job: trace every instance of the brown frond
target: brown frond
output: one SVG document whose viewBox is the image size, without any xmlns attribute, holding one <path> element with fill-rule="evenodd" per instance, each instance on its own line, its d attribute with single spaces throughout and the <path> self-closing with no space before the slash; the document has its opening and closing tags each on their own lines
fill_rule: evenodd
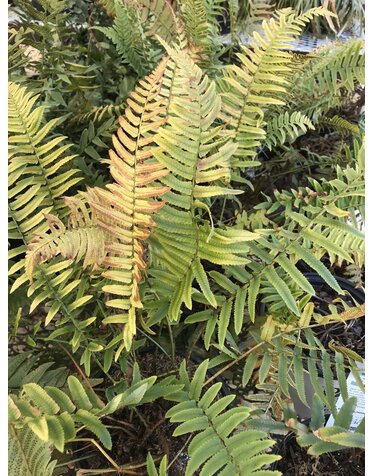
<svg viewBox="0 0 372 476">
<path fill-rule="evenodd" d="M 39 233 L 35 234 L 33 240 L 28 244 L 25 265 L 25 272 L 32 283 L 32 280 L 35 267 L 40 263 L 45 262 L 60 254 L 64 258 L 79 261 L 84 258 L 83 268 L 90 266 L 93 270 L 98 268 L 103 262 L 105 255 L 105 236 L 103 230 L 97 227 L 94 214 L 89 211 L 81 199 L 74 197 L 65 198 L 65 203 L 70 209 L 69 221 L 67 229 L 59 218 L 51 214 L 45 215 L 49 230 L 45 233 Z"/>
<path fill-rule="evenodd" d="M 168 59 L 164 59 L 153 73 L 141 81 L 128 100 L 124 115 L 119 121 L 121 126 L 113 137 L 114 150 L 110 150 L 110 172 L 115 182 L 102 189 L 96 188 L 90 189 L 84 194 L 96 217 L 98 227 L 104 232 L 107 238 L 106 247 L 107 254 L 102 263 L 106 269 L 102 275 L 109 281 L 102 289 L 111 296 L 106 305 L 125 312 L 109 317 L 109 323 L 124 323 L 124 346 L 129 349 L 136 330 L 135 319 L 135 308 L 142 308 L 139 287 L 141 273 L 146 267 L 142 242 L 148 238 L 154 225 L 154 219 L 150 216 L 165 204 L 157 198 L 169 190 L 166 186 L 154 186 L 154 182 L 168 174 L 168 169 L 154 159 L 152 152 L 153 138 L 157 130 L 165 121 L 164 113 L 166 109 L 166 103 L 160 94 L 163 76 Z"/>
</svg>

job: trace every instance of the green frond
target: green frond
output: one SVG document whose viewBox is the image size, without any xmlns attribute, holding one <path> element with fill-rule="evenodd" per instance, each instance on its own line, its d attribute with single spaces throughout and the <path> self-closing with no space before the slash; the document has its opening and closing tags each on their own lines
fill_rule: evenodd
<svg viewBox="0 0 372 476">
<path fill-rule="evenodd" d="M 171 408 L 167 413 L 166 417 L 173 423 L 179 423 L 172 436 L 178 436 L 190 433 L 196 433 L 189 444 L 188 448 L 189 460 L 185 471 L 186 476 L 190 476 L 200 469 L 204 476 L 211 476 L 218 472 L 224 475 L 250 475 L 255 473 L 259 474 L 264 466 L 270 464 L 281 457 L 265 453 L 275 443 L 267 437 L 267 433 L 255 430 L 244 430 L 239 427 L 249 418 L 250 410 L 246 407 L 236 407 L 226 410 L 231 404 L 235 397 L 234 395 L 218 398 L 218 394 L 221 387 L 221 383 L 214 384 L 202 395 L 202 389 L 209 360 L 205 360 L 197 369 L 192 380 L 189 384 L 188 392 L 184 391 L 179 403 Z M 280 473 L 267 470 L 265 474 L 274 476 Z"/>
<path fill-rule="evenodd" d="M 82 336 L 82 330 L 77 317 L 81 314 L 82 308 L 92 297 L 90 286 L 90 274 L 72 266 L 72 260 L 57 259 L 55 262 L 45 263 L 37 267 L 33 275 L 33 283 L 28 287 L 27 296 L 32 298 L 29 312 L 33 312 L 42 302 L 46 305 L 48 312 L 45 318 L 45 325 L 47 325 L 56 317 L 61 314 L 65 318 L 75 327 L 74 331 L 73 348 L 75 351 L 79 346 L 80 340 Z M 25 272 L 21 277 L 17 279 L 16 285 L 29 280 Z"/>
<path fill-rule="evenodd" d="M 141 11 L 131 2 L 115 0 L 115 16 L 113 25 L 110 27 L 95 27 L 95 29 L 100 31 L 113 42 L 118 52 L 121 56 L 126 64 L 129 64 L 137 74 L 141 77 L 150 72 L 160 60 L 162 53 L 161 49 L 156 44 L 147 34 L 141 16 Z M 145 14 L 146 10 L 142 9 Z"/>
<path fill-rule="evenodd" d="M 354 91 L 356 84 L 364 85 L 365 79 L 365 63 L 364 40 L 353 38 L 342 44 L 331 45 L 318 51 L 313 57 L 310 57 L 293 79 L 293 85 L 288 96 L 290 109 L 294 111 L 300 111 L 305 114 L 313 120 L 323 116 L 331 109 L 341 105 L 343 98 L 342 90 L 345 89 L 349 94 Z M 332 94 L 324 94 L 324 90 L 332 92 Z"/>
<path fill-rule="evenodd" d="M 26 274 L 21 272 L 25 262 L 22 257 L 32 239 L 34 233 L 44 233 L 49 228 L 44 218 L 45 214 L 52 213 L 62 216 L 67 212 L 62 196 L 82 180 L 77 174 L 77 170 L 68 167 L 75 156 L 66 154 L 70 144 L 62 144 L 64 137 L 50 135 L 58 120 L 53 120 L 43 124 L 44 106 L 35 107 L 38 97 L 27 89 L 14 83 L 9 83 L 9 201 L 8 205 L 9 215 L 9 239 L 14 240 L 21 240 L 23 244 L 9 250 L 10 259 L 19 258 L 11 268 L 9 274 L 19 273 L 11 288 L 11 293 L 28 280 Z M 68 299 L 63 302 L 63 297 L 71 293 L 71 285 L 66 287 L 67 274 L 60 276 L 65 281 L 49 280 L 48 270 L 38 270 L 34 285 L 28 289 L 28 296 L 39 290 L 31 306 L 32 310 L 42 302 L 48 303 L 50 307 L 47 319 L 49 321 L 60 311 L 69 315 L 67 308 L 72 302 Z M 81 276 L 81 271 L 76 270 L 75 275 Z"/>
<path fill-rule="evenodd" d="M 287 110 L 286 112 L 275 115 L 269 118 L 266 127 L 266 137 L 263 143 L 263 145 L 269 148 L 270 150 L 278 145 L 282 145 L 287 141 L 293 142 L 296 139 L 301 135 L 306 133 L 309 130 L 313 130 L 315 129 L 310 119 L 299 111 L 291 113 L 290 115 Z"/>
<path fill-rule="evenodd" d="M 328 128 L 337 131 L 343 135 L 347 135 L 351 134 L 355 136 L 361 136 L 361 131 L 357 124 L 352 123 L 349 121 L 337 115 L 333 115 L 332 117 L 323 116 L 319 118 L 318 123 L 321 129 Z"/>
<path fill-rule="evenodd" d="M 111 104 L 102 106 L 98 106 L 94 107 L 89 111 L 84 113 L 78 114 L 71 119 L 71 124 L 80 123 L 85 123 L 91 121 L 94 123 L 98 123 L 109 117 L 118 117 L 120 116 L 125 105 L 125 101 L 121 104 L 117 105 Z"/>
<path fill-rule="evenodd" d="M 174 275 L 174 292 L 170 309 L 170 316 L 172 320 L 178 319 L 180 307 L 183 301 L 191 308 L 190 293 L 194 277 L 204 289 L 211 305 L 215 304 L 204 272 L 200 270 L 200 259 L 204 259 L 216 264 L 243 264 L 246 260 L 239 255 L 249 250 L 245 242 L 255 238 L 255 234 L 247 232 L 240 233 L 236 230 L 219 230 L 201 221 L 197 210 L 209 210 L 207 199 L 216 195 L 231 195 L 239 192 L 225 186 L 230 177 L 230 168 L 229 159 L 237 147 L 224 139 L 217 139 L 221 127 L 212 125 L 219 113 L 221 103 L 214 84 L 186 54 L 173 52 L 177 65 L 172 87 L 172 96 L 168 110 L 168 119 L 155 138 L 157 146 L 153 151 L 155 158 L 171 172 L 160 181 L 171 189 L 163 196 L 167 204 L 156 216 L 156 227 L 151 243 L 152 249 L 159 262 Z"/>
<path fill-rule="evenodd" d="M 172 385 L 174 378 L 154 387 L 156 377 L 143 379 L 139 376 L 137 380 L 132 382 L 132 386 L 125 385 L 123 390 L 109 399 L 106 405 L 93 390 L 86 387 L 72 374 L 68 378 L 68 391 L 50 386 L 42 387 L 35 383 L 29 383 L 23 386 L 20 395 L 11 394 L 8 398 L 9 414 L 9 424 L 12 431 L 16 428 L 25 431 L 28 426 L 42 441 L 51 443 L 62 453 L 66 440 L 73 440 L 82 429 L 81 425 L 94 434 L 106 448 L 110 449 L 112 444 L 110 433 L 101 420 L 105 416 L 125 407 L 134 407 L 144 401 L 152 401 L 162 396 L 169 396 L 183 388 L 183 385 Z"/>
<path fill-rule="evenodd" d="M 51 132 L 58 120 L 54 119 L 43 125 L 43 106 L 33 107 L 39 98 L 25 88 L 14 83 L 9 83 L 8 121 L 9 135 L 9 210 L 11 219 L 10 232 L 10 239 L 22 239 L 26 244 L 33 232 L 44 231 L 43 213 L 63 211 L 64 205 L 61 197 L 77 183 L 81 180 L 77 175 L 77 171 L 71 168 L 64 171 L 63 167 L 71 162 L 75 156 L 64 154 L 70 146 L 61 144 L 65 137 L 60 136 L 50 138 Z"/>
<path fill-rule="evenodd" d="M 10 427 L 8 439 L 8 476 L 40 476 L 41 474 L 47 476 L 52 476 L 57 461 L 51 461 L 51 451 L 48 444 L 42 441 L 29 429 L 25 428 L 21 429 L 17 429 Z"/>
<path fill-rule="evenodd" d="M 266 134 L 264 128 L 265 109 L 269 106 L 285 104 L 278 93 L 286 93 L 290 84 L 291 64 L 292 58 L 291 54 L 285 50 L 290 50 L 292 43 L 301 33 L 304 25 L 314 17 L 325 13 L 324 8 L 315 8 L 298 17 L 293 14 L 291 8 L 277 12 L 277 17 L 262 22 L 263 35 L 257 32 L 254 33 L 251 48 L 242 47 L 243 52 L 237 54 L 242 65 L 229 65 L 224 68 L 222 85 L 223 93 L 223 112 L 222 116 L 228 125 L 228 130 L 238 145 L 232 165 L 242 167 L 259 165 L 251 159 L 256 155 L 257 149 L 265 138 Z"/>
<path fill-rule="evenodd" d="M 10 29 L 8 32 L 8 70 L 10 74 L 13 71 L 26 66 L 28 61 L 24 48 L 22 46 L 24 40 L 24 36 L 29 32 L 22 27 L 18 30 L 14 29 Z"/>
<path fill-rule="evenodd" d="M 199 57 L 199 62 L 204 65 L 213 64 L 213 60 L 217 53 L 218 44 L 217 39 L 219 30 L 219 26 L 217 16 L 222 14 L 222 0 L 186 0 L 179 3 L 180 9 L 180 14 L 183 21 L 188 42 L 190 49 L 194 51 Z"/>
<path fill-rule="evenodd" d="M 48 362 L 40 363 L 36 355 L 31 355 L 27 351 L 8 358 L 8 388 L 14 390 L 18 389 L 28 383 L 36 383 L 42 386 L 49 385 L 57 387 L 62 387 L 66 381 L 68 373 L 68 369 L 65 367 L 56 367 L 55 362 Z"/>
</svg>

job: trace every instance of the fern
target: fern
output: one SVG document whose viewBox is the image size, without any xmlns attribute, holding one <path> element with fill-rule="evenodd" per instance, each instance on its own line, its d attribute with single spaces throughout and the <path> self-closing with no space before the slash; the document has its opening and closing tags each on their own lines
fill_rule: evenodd
<svg viewBox="0 0 372 476">
<path fill-rule="evenodd" d="M 181 52 L 178 56 L 178 68 L 173 85 L 173 99 L 170 103 L 168 124 L 161 129 L 155 139 L 158 146 L 153 152 L 158 161 L 170 170 L 170 174 L 161 180 L 163 184 L 172 188 L 164 197 L 167 203 L 163 210 L 157 214 L 154 238 L 151 242 L 154 254 L 159 260 L 172 274 L 167 281 L 173 281 L 173 295 L 169 311 L 171 320 L 178 320 L 180 305 L 184 302 L 191 308 L 191 286 L 195 278 L 211 304 L 215 306 L 215 301 L 209 289 L 209 284 L 200 260 L 205 259 L 217 264 L 242 263 L 246 260 L 238 255 L 248 249 L 245 243 L 257 235 L 247 232 L 235 232 L 231 230 L 218 230 L 200 221 L 196 209 L 209 210 L 206 199 L 216 195 L 235 194 L 240 192 L 212 183 L 227 180 L 230 173 L 228 159 L 236 148 L 229 142 L 218 140 L 220 147 L 217 151 L 215 138 L 220 130 L 220 126 L 210 127 L 218 114 L 220 102 L 214 82 L 208 80 L 197 66 Z"/>
<path fill-rule="evenodd" d="M 25 271 L 31 283 L 35 267 L 41 262 L 49 261 L 54 257 L 59 254 L 64 258 L 71 259 L 78 262 L 84 256 L 83 269 L 91 265 L 93 270 L 99 267 L 102 263 L 105 257 L 105 239 L 104 232 L 97 226 L 95 218 L 89 211 L 81 200 L 77 198 L 65 198 L 65 202 L 69 207 L 71 211 L 69 215 L 70 228 L 67 230 L 62 221 L 55 216 L 51 215 L 46 215 L 50 233 L 34 234 L 33 241 L 29 244 L 25 263 Z"/>
<path fill-rule="evenodd" d="M 91 388 L 85 388 L 77 378 L 71 375 L 67 379 L 68 387 L 68 392 L 52 386 L 42 387 L 34 382 L 23 385 L 20 395 L 12 395 L 8 396 L 9 418 L 9 423 L 12 428 L 29 428 L 43 441 L 53 444 L 62 453 L 67 441 L 75 439 L 78 432 L 82 430 L 81 424 L 94 434 L 106 448 L 111 449 L 112 443 L 110 434 L 101 420 L 104 416 L 111 414 L 127 406 L 135 406 L 139 404 L 147 391 L 154 385 L 156 377 L 140 380 L 124 391 L 116 395 L 105 404 Z"/>
<path fill-rule="evenodd" d="M 209 361 L 205 360 L 197 369 L 191 382 L 187 381 L 187 376 L 183 373 L 183 378 L 187 391 L 183 392 L 180 402 L 169 410 L 166 416 L 173 422 L 179 424 L 172 436 L 178 436 L 190 433 L 197 432 L 188 446 L 189 459 L 186 470 L 186 476 L 193 474 L 201 468 L 202 474 L 211 476 L 220 470 L 221 474 L 238 475 L 262 474 L 273 475 L 280 473 L 273 471 L 263 471 L 262 466 L 272 463 L 281 457 L 264 453 L 275 443 L 267 437 L 265 432 L 252 430 L 242 430 L 236 431 L 239 427 L 250 415 L 250 410 L 245 407 L 232 408 L 224 411 L 232 402 L 236 396 L 231 395 L 217 399 L 221 383 L 213 384 L 202 396 L 202 389 Z"/>
<path fill-rule="evenodd" d="M 345 119 L 337 115 L 333 115 L 332 117 L 328 117 L 324 116 L 320 117 L 318 123 L 321 129 L 328 128 L 332 129 L 340 133 L 344 136 L 351 134 L 355 136 L 359 136 L 361 132 L 357 124 L 352 123 Z"/>
<path fill-rule="evenodd" d="M 46 225 L 43 215 L 51 212 L 63 215 L 66 210 L 61 196 L 72 188 L 81 180 L 75 169 L 68 169 L 64 172 L 64 167 L 74 159 L 75 155 L 66 155 L 69 145 L 60 145 L 65 137 L 59 136 L 50 139 L 50 132 L 59 120 L 55 119 L 42 126 L 43 113 L 44 107 L 34 107 L 38 97 L 23 87 L 10 82 L 9 87 L 9 183 L 9 202 L 8 207 L 10 219 L 9 226 L 9 239 L 14 240 L 20 240 L 22 244 L 13 248 L 9 252 L 9 259 L 18 258 L 18 262 L 11 267 L 10 274 L 18 272 L 24 265 L 24 260 L 21 256 L 25 253 L 27 244 L 31 241 L 33 233 L 40 233 L 46 231 Z M 47 286 L 33 301 L 31 309 L 35 308 L 40 302 L 55 298 L 53 309 L 53 316 L 59 310 L 66 311 L 66 307 L 69 303 L 68 299 L 59 300 L 60 290 L 51 282 L 46 283 L 48 273 L 44 270 L 38 270 L 37 284 L 28 290 L 29 296 L 42 286 Z M 28 280 L 26 274 L 22 273 L 13 283 L 11 291 L 15 290 Z M 62 292 L 65 298 L 71 291 Z M 76 270 L 75 275 L 80 276 L 81 272 Z"/>
<path fill-rule="evenodd" d="M 52 368 L 56 365 L 52 361 L 41 363 L 38 361 L 38 357 L 27 352 L 23 352 L 22 354 L 18 354 L 9 358 L 8 361 L 8 388 L 13 390 L 18 389 L 27 383 L 33 382 L 43 386 L 47 385 L 61 387 L 65 384 L 68 373 L 67 367 L 62 367 Z"/>
<path fill-rule="evenodd" d="M 10 239 L 23 239 L 26 243 L 31 233 L 42 229 L 43 214 L 52 211 L 63 211 L 62 195 L 81 180 L 76 175 L 77 170 L 71 169 L 63 173 L 61 168 L 73 160 L 73 155 L 62 156 L 68 149 L 70 145 L 61 145 L 64 137 L 58 136 L 47 142 L 46 138 L 59 119 L 55 119 L 42 126 L 43 112 L 44 108 L 41 106 L 33 108 L 39 98 L 25 88 L 9 82 L 9 164 L 10 210 L 12 221 Z M 32 180 L 33 186 L 27 190 Z"/>
<path fill-rule="evenodd" d="M 140 76 L 147 74 L 154 68 L 161 56 L 161 50 L 155 44 L 145 33 L 139 11 L 129 2 L 115 0 L 115 17 L 113 27 L 95 27 L 95 29 L 100 31 L 106 35 L 115 45 L 118 52 L 126 63 L 130 65 L 136 73 Z"/>
<path fill-rule="evenodd" d="M 336 46 L 332 45 L 319 51 L 314 57 L 307 60 L 303 66 L 301 71 L 296 74 L 293 80 L 293 85 L 288 97 L 291 110 L 300 111 L 308 116 L 314 121 L 329 111 L 330 109 L 340 105 L 343 99 L 341 92 L 343 88 L 350 93 L 355 90 L 355 84 L 364 84 L 365 64 L 364 44 L 363 40 L 357 39 L 351 39 L 344 43 Z M 324 94 L 324 91 L 329 91 L 333 94 Z"/>
<path fill-rule="evenodd" d="M 241 66 L 229 65 L 224 68 L 223 87 L 223 117 L 229 125 L 229 131 L 238 145 L 232 165 L 242 167 L 259 165 L 257 161 L 251 161 L 256 154 L 257 148 L 265 138 L 264 121 L 265 107 L 275 105 L 284 105 L 283 101 L 278 98 L 278 93 L 285 93 L 289 84 L 291 54 L 282 50 L 291 49 L 291 44 L 295 38 L 301 34 L 303 26 L 315 16 L 325 14 L 325 9 L 315 7 L 297 18 L 290 9 L 279 11 L 276 19 L 272 18 L 269 22 L 264 21 L 262 25 L 264 36 L 255 32 L 251 50 L 242 46 L 243 53 L 237 53 L 238 58 L 241 62 Z"/>
<path fill-rule="evenodd" d="M 273 146 L 281 145 L 285 143 L 288 139 L 292 142 L 301 135 L 306 133 L 309 130 L 313 130 L 315 129 L 310 119 L 300 112 L 294 112 L 290 115 L 287 111 L 285 112 L 271 117 L 267 124 L 267 133 L 266 138 L 263 144 L 271 150 Z"/>
<path fill-rule="evenodd" d="M 12 28 L 8 32 L 8 67 L 9 73 L 13 72 L 13 71 L 26 66 L 27 62 L 27 58 L 24 53 L 22 46 L 22 44 L 24 37 L 28 32 L 21 27 L 18 31 Z"/>
<path fill-rule="evenodd" d="M 199 62 L 206 66 L 215 63 L 217 53 L 218 45 L 217 37 L 219 29 L 219 25 L 217 20 L 217 16 L 222 14 L 222 4 L 221 0 L 214 1 L 208 0 L 187 0 L 180 2 L 180 12 L 184 25 L 190 49 L 195 51 L 199 56 Z"/>
<path fill-rule="evenodd" d="M 51 452 L 48 444 L 42 441 L 29 429 L 25 429 L 17 430 L 10 427 L 8 441 L 8 476 L 38 476 L 42 474 L 46 476 L 52 476 L 57 461 L 51 461 Z"/>
</svg>

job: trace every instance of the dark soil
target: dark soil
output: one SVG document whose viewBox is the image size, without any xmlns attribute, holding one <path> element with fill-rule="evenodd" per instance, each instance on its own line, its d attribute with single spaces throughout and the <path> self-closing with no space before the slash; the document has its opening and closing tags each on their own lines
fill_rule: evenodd
<svg viewBox="0 0 372 476">
<path fill-rule="evenodd" d="M 356 319 L 347 321 L 344 323 L 335 323 L 331 325 L 320 326 L 314 328 L 315 336 L 319 338 L 323 345 L 327 348 L 332 339 L 336 345 L 343 346 L 356 352 L 362 357 L 365 358 L 365 317 Z M 355 305 L 354 301 L 350 295 L 340 296 L 331 288 L 327 284 L 313 285 L 316 292 L 316 296 L 312 300 L 315 305 L 315 312 L 325 315 L 329 314 L 329 304 L 335 304 L 339 312 L 343 312 L 344 308 L 341 302 L 336 301 L 341 300 L 351 307 Z"/>
<path fill-rule="evenodd" d="M 285 438 L 281 444 L 278 452 L 283 458 L 276 464 L 275 469 L 281 471 L 284 476 L 357 476 L 365 474 L 365 450 L 355 449 L 346 450 L 323 454 L 319 457 L 314 457 L 307 454 L 306 449 L 300 447 L 292 435 Z"/>
</svg>

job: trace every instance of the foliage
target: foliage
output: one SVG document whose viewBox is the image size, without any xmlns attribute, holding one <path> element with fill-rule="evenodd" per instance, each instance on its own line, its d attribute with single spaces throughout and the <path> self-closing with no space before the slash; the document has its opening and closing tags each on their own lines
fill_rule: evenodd
<svg viewBox="0 0 372 476">
<path fill-rule="evenodd" d="M 209 360 L 205 360 L 197 369 L 190 383 L 185 374 L 183 380 L 186 390 L 180 399 L 180 403 L 174 406 L 168 411 L 167 416 L 173 422 L 179 423 L 172 436 L 178 436 L 188 433 L 199 432 L 191 439 L 188 449 L 190 457 L 185 474 L 191 475 L 201 468 L 204 475 L 212 476 L 217 470 L 224 474 L 240 474 L 247 475 L 254 474 L 264 466 L 269 464 L 281 458 L 277 455 L 259 454 L 272 446 L 274 441 L 267 439 L 265 432 L 250 430 L 244 430 L 232 435 L 233 431 L 244 421 L 248 418 L 250 412 L 248 408 L 236 407 L 225 411 L 236 397 L 231 395 L 215 400 L 221 387 L 221 383 L 215 383 L 201 396 L 202 389 Z M 265 474 L 273 476 L 279 472 L 266 471 Z"/>
<path fill-rule="evenodd" d="M 322 5 L 327 6 L 330 10 L 338 16 L 334 20 L 327 19 L 327 22 L 321 19 L 317 21 L 313 21 L 311 26 L 314 33 L 319 33 L 325 30 L 330 30 L 334 33 L 340 34 L 346 30 L 353 28 L 355 22 L 360 30 L 364 30 L 364 2 L 360 0 L 349 0 L 341 2 L 331 2 L 333 1 L 322 2 L 319 0 L 302 0 L 298 1 L 288 0 L 278 0 L 276 3 L 276 8 L 282 8 L 291 7 L 295 9 L 297 13 L 304 11 L 310 8 Z"/>
<path fill-rule="evenodd" d="M 41 440 L 30 430 L 20 431 L 11 428 L 9 432 L 8 449 L 8 467 L 9 475 L 14 476 L 22 475 L 27 476 L 36 476 L 42 474 L 48 476 L 52 476 L 56 461 L 51 461 L 51 455 L 49 445 Z"/>
<path fill-rule="evenodd" d="M 288 7 L 275 11 L 268 2 L 135 0 L 112 1 L 16 0 L 9 38 L 9 244 L 11 308 L 9 344 L 15 354 L 9 360 L 9 416 L 11 475 L 53 473 L 52 448 L 61 466 L 61 456 L 80 440 L 95 446 L 110 464 L 108 471 L 132 470 L 114 459 L 111 418 L 136 414 L 143 424 L 142 409 L 160 402 L 167 407 L 160 425 L 172 425 L 173 437 L 183 436 L 189 459 L 184 474 L 275 475 L 269 466 L 280 457 L 270 452 L 275 442 L 269 434 L 295 432 L 299 444 L 315 455 L 364 445 L 364 422 L 352 433 L 349 426 L 357 400 L 347 392 L 346 380 L 350 371 L 360 384 L 357 367 L 363 358 L 336 340 L 324 347 L 315 330 L 364 318 L 364 305 L 341 300 L 344 293 L 334 276 L 335 269 L 351 275 L 361 288 L 364 280 L 364 123 L 345 109 L 361 93 L 364 80 L 364 42 L 359 39 L 337 42 L 301 58 L 290 49 L 308 25 L 337 23 L 326 4 L 296 11 Z M 317 273 L 338 296 L 321 315 L 315 308 L 316 290 L 302 271 L 304 265 Z M 141 355 L 153 344 L 171 361 L 171 369 L 141 376 Z M 138 463 L 152 476 L 166 475 L 176 459 L 146 450 L 147 459 Z M 293 406 L 294 394 L 312 411 L 310 425 L 302 424 Z M 237 383 L 240 398 L 225 393 L 218 376 Z M 344 406 L 337 410 L 333 379 L 338 378 Z M 232 44 L 224 45 L 219 36 L 225 24 L 229 24 Z M 239 46 L 239 33 L 249 33 L 251 47 Z M 56 359 L 56 349 L 62 349 L 70 361 Z M 313 395 L 305 393 L 305 381 L 311 383 Z M 334 426 L 325 426 L 329 414 L 334 418 Z M 16 350 L 19 340 L 28 352 Z M 337 143 L 324 151 L 323 142 Z M 189 365 L 197 355 L 200 366 Z M 339 20 L 347 24 L 349 12 Z"/>
</svg>

